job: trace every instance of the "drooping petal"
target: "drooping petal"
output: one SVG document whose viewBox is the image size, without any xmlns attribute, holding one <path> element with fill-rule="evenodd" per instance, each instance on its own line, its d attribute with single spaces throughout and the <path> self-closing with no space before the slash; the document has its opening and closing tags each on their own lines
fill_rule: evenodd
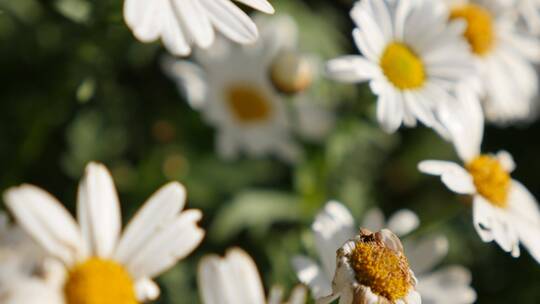
<svg viewBox="0 0 540 304">
<path fill-rule="evenodd" d="M 4 194 L 4 201 L 19 223 L 39 244 L 53 256 L 70 265 L 74 263 L 80 258 L 84 256 L 82 238 L 79 230 L 73 218 L 60 202 L 47 192 L 37 187 L 30 185 L 23 185 L 18 187 L 8 189 Z"/>
<path fill-rule="evenodd" d="M 121 218 L 120 207 L 116 190 L 114 183 L 110 174 L 106 167 L 100 164 L 94 163 L 90 163 L 86 168 L 84 176 L 80 183 L 78 191 L 77 210 L 77 216 L 81 227 L 81 231 L 89 254 L 106 258 L 111 256 L 117 244 L 121 228 Z"/>
</svg>

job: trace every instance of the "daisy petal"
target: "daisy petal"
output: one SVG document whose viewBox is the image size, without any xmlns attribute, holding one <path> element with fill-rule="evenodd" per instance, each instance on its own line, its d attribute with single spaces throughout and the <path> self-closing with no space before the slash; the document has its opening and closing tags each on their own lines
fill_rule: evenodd
<svg viewBox="0 0 540 304">
<path fill-rule="evenodd" d="M 497 160 L 499 161 L 503 168 L 505 170 L 510 173 L 514 171 L 516 167 L 516 165 L 512 156 L 509 152 L 502 150 L 504 151 L 499 151 L 496 155 Z"/>
<path fill-rule="evenodd" d="M 444 161 L 436 161 L 431 160 L 427 161 L 422 161 L 418 167 L 420 171 L 427 174 L 440 176 L 443 183 L 451 190 L 460 194 L 472 194 L 476 192 L 476 189 L 473 182 L 473 179 L 465 169 L 455 163 Z"/>
<path fill-rule="evenodd" d="M 348 55 L 350 56 L 345 56 L 328 61 L 326 68 L 328 76 L 333 79 L 339 81 L 353 83 L 363 82 L 372 78 L 377 72 L 377 67 L 363 57 L 358 55 Z"/>
<path fill-rule="evenodd" d="M 142 302 L 145 302 L 152 301 L 158 298 L 160 294 L 160 290 L 158 285 L 155 282 L 148 278 L 142 278 L 136 281 L 135 287 L 137 299 Z"/>
<path fill-rule="evenodd" d="M 147 244 L 159 230 L 169 224 L 177 217 L 179 212 L 184 208 L 186 196 L 185 188 L 177 182 L 172 182 L 164 186 L 151 196 L 141 209 L 129 223 L 119 243 L 114 256 L 117 261 L 126 261 L 147 246 Z"/>
<path fill-rule="evenodd" d="M 393 133 L 398 129 L 402 122 L 404 114 L 403 104 L 404 102 L 402 97 L 400 93 L 392 89 L 379 96 L 377 107 L 377 117 L 379 122 L 384 130 L 389 133 Z"/>
<path fill-rule="evenodd" d="M 433 235 L 415 240 L 404 240 L 403 244 L 411 266 L 411 269 L 417 274 L 421 274 L 430 272 L 435 267 L 445 258 L 448 253 L 449 244 L 447 238 L 443 235 Z"/>
<path fill-rule="evenodd" d="M 330 202 L 325 205 L 323 210 L 317 215 L 315 220 L 312 225 L 312 229 L 315 235 L 316 248 L 323 263 L 326 273 L 329 277 L 334 274 L 336 265 L 336 250 L 340 248 L 346 241 L 354 235 L 354 221 L 349 211 L 341 204 L 337 202 Z"/>
<path fill-rule="evenodd" d="M 77 215 L 83 237 L 89 253 L 100 257 L 109 257 L 111 256 L 119 238 L 121 227 L 121 217 L 118 196 L 111 175 L 105 166 L 95 163 L 90 163 L 86 168 L 85 173 L 78 190 Z"/>
<path fill-rule="evenodd" d="M 332 291 L 331 283 L 329 279 L 327 274 L 314 262 L 310 259 L 306 257 L 302 256 L 297 256 L 292 259 L 292 264 L 295 270 L 300 281 L 301 282 L 309 287 L 312 293 L 315 298 L 320 298 L 325 296 L 331 293 Z"/>
<path fill-rule="evenodd" d="M 153 277 L 161 273 L 171 267 L 179 260 L 183 258 L 193 251 L 200 243 L 204 236 L 204 231 L 195 224 L 201 219 L 202 213 L 198 210 L 189 210 L 183 212 L 171 223 L 157 232 L 148 241 L 145 247 L 140 249 L 136 254 L 132 255 L 126 265 L 128 269 L 134 278 L 149 277 Z"/>
<path fill-rule="evenodd" d="M 256 266 L 251 258 L 243 251 L 239 249 L 233 249 L 229 251 L 224 259 L 213 255 L 204 257 L 199 264 L 198 273 L 198 283 L 203 301 L 207 304 L 234 303 L 249 304 L 264 304 L 265 300 L 263 286 Z"/>
<path fill-rule="evenodd" d="M 466 304 L 475 303 L 477 296 L 475 290 L 470 286 L 471 282 L 471 274 L 469 270 L 461 266 L 455 265 L 442 268 L 426 275 L 422 275 L 418 277 L 418 283 L 416 287 L 422 297 L 422 300 L 428 303 L 453 304 Z"/>
<path fill-rule="evenodd" d="M 18 187 L 9 189 L 4 193 L 4 201 L 19 223 L 36 241 L 52 255 L 69 265 L 75 263 L 77 259 L 83 255 L 82 248 L 82 239 L 80 233 L 74 220 L 61 203 L 48 193 L 37 187 L 30 185 L 23 185 Z"/>
<path fill-rule="evenodd" d="M 417 215 L 410 210 L 404 209 L 398 211 L 391 216 L 388 221 L 387 227 L 398 236 L 403 236 L 409 233 L 419 227 L 420 221 Z"/>
<path fill-rule="evenodd" d="M 483 242 L 490 242 L 494 240 L 494 237 L 491 229 L 492 223 L 493 211 L 491 206 L 489 202 L 485 201 L 480 195 L 475 195 L 473 203 L 473 218 L 474 226 L 477 232 L 481 238 Z"/>
<path fill-rule="evenodd" d="M 272 5 L 266 0 L 235 0 L 238 2 L 242 3 L 260 11 L 269 14 L 273 14 L 275 11 Z"/>
<path fill-rule="evenodd" d="M 254 42 L 258 36 L 258 31 L 256 26 L 253 22 L 241 9 L 237 7 L 229 0 L 200 0 L 200 2 L 205 8 L 212 23 L 226 36 L 232 40 L 244 44 Z"/>
<path fill-rule="evenodd" d="M 214 30 L 199 0 L 171 0 L 179 19 L 183 21 L 182 24 L 185 26 L 186 32 L 189 32 L 195 43 L 202 48 L 206 48 L 210 46 L 214 40 Z"/>
</svg>

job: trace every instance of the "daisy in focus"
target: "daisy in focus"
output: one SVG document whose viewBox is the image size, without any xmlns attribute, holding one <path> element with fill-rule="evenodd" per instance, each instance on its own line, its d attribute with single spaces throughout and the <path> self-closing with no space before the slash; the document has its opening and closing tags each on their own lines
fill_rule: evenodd
<svg viewBox="0 0 540 304">
<path fill-rule="evenodd" d="M 17 225 L 10 224 L 5 214 L 0 213 L 0 302 L 4 304 L 24 304 L 33 303 L 54 304 L 61 303 L 62 296 L 60 290 L 62 276 L 61 265 L 47 258 L 44 251 Z"/>
<path fill-rule="evenodd" d="M 413 239 L 409 236 L 403 240 L 403 246 L 407 255 L 409 265 L 416 275 L 417 281 L 416 290 L 420 293 L 423 303 L 440 304 L 469 304 L 474 302 L 476 298 L 476 292 L 470 287 L 471 279 L 470 272 L 464 267 L 457 265 L 448 266 L 438 269 L 434 269 L 448 253 L 448 241 L 443 235 L 433 235 L 426 237 Z M 297 272 L 300 281 L 309 286 L 315 298 L 321 298 L 330 293 L 332 289 L 331 282 L 336 266 L 336 251 L 348 239 L 353 238 L 357 227 L 352 216 L 345 206 L 333 201 L 326 204 L 317 216 L 312 226 L 316 247 L 322 266 L 310 258 L 303 256 L 298 256 L 293 259 L 293 264 Z M 361 227 L 369 227 L 369 229 L 382 229 L 387 227 L 401 237 L 405 236 L 418 227 L 419 220 L 415 213 L 408 210 L 398 211 L 385 222 L 384 216 L 380 210 L 375 208 L 367 212 Z"/>
<path fill-rule="evenodd" d="M 125 0 L 123 13 L 125 21 L 137 39 L 143 42 L 150 42 L 160 39 L 171 54 L 179 56 L 185 56 L 191 54 L 192 44 L 204 49 L 210 47 L 215 38 L 215 29 L 234 41 L 243 44 L 247 44 L 255 42 L 258 36 L 258 31 L 256 26 L 247 14 L 235 5 L 232 0 L 182 0 L 178 1 L 168 0 L 153 1 L 141 0 Z M 268 14 L 273 14 L 274 10 L 271 4 L 266 0 L 236 0 L 236 1 Z"/>
<path fill-rule="evenodd" d="M 465 122 L 457 123 L 453 120 L 449 120 L 446 125 L 451 135 L 457 153 L 463 162 L 463 166 L 447 161 L 438 161 L 432 160 L 424 161 L 419 164 L 419 170 L 427 174 L 440 176 L 443 183 L 451 190 L 459 194 L 471 195 L 473 199 L 473 221 L 475 229 L 484 242 L 494 241 L 506 252 L 510 252 L 513 257 L 518 257 L 520 253 L 519 243 L 523 244 L 535 259 L 540 262 L 540 211 L 536 200 L 532 195 L 521 183 L 512 179 L 510 174 L 515 168 L 515 164 L 510 154 L 504 150 L 494 154 L 481 154 L 481 147 L 484 125 L 481 107 L 474 103 L 467 103 L 468 107 L 455 107 L 456 114 L 452 117 L 459 117 Z"/>
<path fill-rule="evenodd" d="M 238 248 L 229 249 L 224 258 L 214 255 L 209 255 L 204 257 L 199 264 L 198 273 L 198 284 L 203 303 L 208 304 L 282 304 L 283 293 L 281 289 L 277 288 L 272 289 L 267 301 L 265 297 L 263 284 L 255 264 L 251 257 L 245 252 Z M 287 304 L 304 304 L 306 301 L 306 291 L 304 287 L 298 286 L 292 292 Z"/>
<path fill-rule="evenodd" d="M 512 17 L 508 12 L 509 8 L 503 1 L 483 0 L 444 0 L 450 11 L 450 21 L 463 20 L 468 25 L 464 35 L 469 44 L 475 60 L 479 83 L 479 88 L 476 88 L 482 100 L 486 119 L 491 122 L 504 124 L 531 119 L 537 106 L 534 98 L 538 90 L 538 79 L 533 64 L 540 62 L 540 40 L 521 31 Z M 513 2 L 512 7 L 518 4 Z"/>
<path fill-rule="evenodd" d="M 64 278 L 59 290 L 64 298 L 59 304 L 134 304 L 156 299 L 159 294 L 159 288 L 151 279 L 170 268 L 196 248 L 204 236 L 204 231 L 196 225 L 202 215 L 199 210 L 180 211 L 184 208 L 186 195 L 185 190 L 179 183 L 173 182 L 163 187 L 150 198 L 127 226 L 121 236 L 121 217 L 119 201 L 112 178 L 104 165 L 89 163 L 78 190 L 77 205 L 78 225 L 59 201 L 43 190 L 31 185 L 23 185 L 7 190 L 4 196 L 6 204 L 22 227 L 52 256 L 63 264 Z"/>
<path fill-rule="evenodd" d="M 192 107 L 202 112 L 203 118 L 211 125 L 217 128 L 216 144 L 219 155 L 225 159 L 235 159 L 244 154 L 251 157 L 258 157 L 272 155 L 288 162 L 295 162 L 301 154 L 298 145 L 294 139 L 295 131 L 316 138 L 321 138 L 332 126 L 332 116 L 310 105 L 304 92 L 309 88 L 313 80 L 315 70 L 310 61 L 304 58 L 296 49 L 298 41 L 298 28 L 291 17 L 285 15 L 272 18 L 257 17 L 256 21 L 261 31 L 261 38 L 252 46 L 238 46 L 222 39 L 217 39 L 212 49 L 195 52 L 194 56 L 199 65 L 189 61 L 166 58 L 163 63 L 163 69 L 176 83 Z M 287 103 L 287 98 L 292 98 L 291 102 Z"/>
<path fill-rule="evenodd" d="M 394 132 L 403 124 L 412 128 L 418 121 L 443 133 L 438 118 L 442 105 L 453 101 L 452 92 L 458 83 L 474 71 L 473 63 L 466 42 L 462 36 L 464 27 L 462 22 L 447 24 L 448 13 L 438 1 L 413 1 L 365 0 L 357 2 L 351 12 L 351 16 L 357 26 L 353 32 L 354 39 L 362 55 L 354 55 L 346 56 L 329 61 L 327 65 L 327 71 L 330 77 L 338 81 L 355 83 L 369 82 L 372 92 L 378 96 L 377 107 L 377 118 L 383 129 L 389 132 Z"/>
</svg>

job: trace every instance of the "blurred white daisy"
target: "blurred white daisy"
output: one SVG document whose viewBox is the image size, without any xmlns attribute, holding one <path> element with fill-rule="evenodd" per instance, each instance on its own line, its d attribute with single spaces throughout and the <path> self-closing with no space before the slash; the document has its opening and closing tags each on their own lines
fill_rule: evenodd
<svg viewBox="0 0 540 304">
<path fill-rule="evenodd" d="M 234 248 L 227 251 L 224 258 L 214 255 L 210 255 L 203 257 L 198 268 L 198 282 L 199 290 L 203 303 L 208 304 L 282 304 L 283 293 L 280 288 L 273 288 L 267 300 L 265 297 L 264 289 L 260 275 L 254 262 L 248 254 L 239 248 Z M 305 288 L 301 286 L 297 286 L 293 290 L 289 299 L 286 303 L 291 304 L 304 304 L 306 301 L 306 292 Z"/>
<path fill-rule="evenodd" d="M 451 93 L 457 83 L 470 74 L 474 69 L 473 63 L 467 44 L 462 36 L 464 25 L 460 22 L 447 24 L 448 13 L 438 1 L 423 1 L 364 0 L 357 2 L 351 12 L 351 16 L 357 26 L 353 33 L 356 44 L 362 54 L 346 56 L 329 61 L 327 67 L 329 76 L 339 81 L 348 82 L 369 82 L 372 90 L 378 97 L 377 110 L 377 118 L 385 131 L 394 132 L 402 123 L 411 127 L 416 125 L 417 120 L 441 132 L 441 128 L 438 118 L 440 105 L 452 101 Z"/>
<path fill-rule="evenodd" d="M 192 44 L 204 49 L 210 47 L 215 38 L 215 28 L 233 41 L 244 44 L 252 43 L 258 38 L 258 31 L 256 26 L 247 14 L 235 5 L 232 0 L 157 0 L 153 1 L 141 0 L 124 0 L 124 17 L 125 21 L 132 31 L 136 38 L 143 42 L 150 42 L 160 39 L 171 54 L 181 56 L 190 55 Z M 235 0 L 256 9 L 269 14 L 275 13 L 272 5 L 266 0 Z"/>
<path fill-rule="evenodd" d="M 199 210 L 182 211 L 185 204 L 186 191 L 179 183 L 173 182 L 163 187 L 150 198 L 127 226 L 121 236 L 121 217 L 119 201 L 112 178 L 107 170 L 103 165 L 92 163 L 87 166 L 85 175 L 78 188 L 77 209 L 78 225 L 61 203 L 48 193 L 37 187 L 30 185 L 24 185 L 7 190 L 4 196 L 5 202 L 23 228 L 53 257 L 63 263 L 64 279 L 61 285 L 64 300 L 59 304 L 133 304 L 155 299 L 159 294 L 159 288 L 151 279 L 174 265 L 196 248 L 203 238 L 204 231 L 196 225 L 202 216 Z"/>
<path fill-rule="evenodd" d="M 311 64 L 299 56 L 295 49 L 298 41 L 298 29 L 293 19 L 288 16 L 277 16 L 273 18 L 258 17 L 256 21 L 261 31 L 261 37 L 253 46 L 238 46 L 222 39 L 217 39 L 213 48 L 206 51 L 198 51 L 193 54 L 200 66 L 189 61 L 177 60 L 167 57 L 163 63 L 163 69 L 177 84 L 193 108 L 201 111 L 205 120 L 218 129 L 216 141 L 219 154 L 226 159 L 233 159 L 244 153 L 252 157 L 262 156 L 272 154 L 290 162 L 295 161 L 300 154 L 299 147 L 293 138 L 296 125 L 304 127 L 302 131 L 314 137 L 324 134 L 332 124 L 332 116 L 305 105 L 307 97 L 301 93 L 308 88 L 313 78 Z M 313 112 L 309 113 L 312 119 L 301 116 L 295 118 L 294 111 L 285 100 L 293 93 L 291 104 L 298 102 L 296 110 L 307 114 L 306 107 Z"/>
<path fill-rule="evenodd" d="M 450 10 L 450 20 L 466 20 L 467 28 L 464 35 L 470 46 L 474 56 L 481 87 L 482 98 L 486 117 L 490 122 L 503 123 L 508 123 L 532 118 L 535 107 L 534 103 L 538 88 L 538 80 L 533 63 L 540 61 L 540 41 L 520 31 L 516 23 L 508 13 L 507 8 L 501 1 L 485 0 L 444 0 Z"/>
<path fill-rule="evenodd" d="M 410 237 L 403 239 L 403 245 L 411 268 L 414 272 L 418 281 L 416 287 L 422 298 L 422 303 L 439 304 L 469 304 L 474 302 L 476 298 L 475 291 L 470 287 L 471 275 L 467 269 L 458 265 L 445 266 L 439 269 L 434 269 L 448 253 L 448 240 L 442 235 L 434 235 L 416 239 Z M 331 292 L 331 279 L 335 271 L 336 259 L 336 251 L 341 245 L 354 236 L 357 227 L 352 216 L 345 206 L 333 201 L 326 204 L 317 216 L 312 226 L 317 252 L 323 266 L 321 266 L 310 258 L 303 256 L 298 256 L 293 259 L 293 264 L 301 281 L 309 286 L 315 298 L 323 297 Z M 415 213 L 408 210 L 401 210 L 392 215 L 387 222 L 380 210 L 375 208 L 368 211 L 365 216 L 361 226 L 376 230 L 382 229 L 386 227 L 395 232 L 398 236 L 402 237 L 408 234 L 418 227 L 419 220 Z"/>
<path fill-rule="evenodd" d="M 455 107 L 454 117 L 458 117 L 464 121 L 460 124 L 454 119 L 446 123 L 458 155 L 464 163 L 463 167 L 455 163 L 446 161 L 424 161 L 419 164 L 419 170 L 428 174 L 440 176 L 443 183 L 451 190 L 460 194 L 467 194 L 473 196 L 473 217 L 474 227 L 484 242 L 495 241 L 504 251 L 509 252 L 516 258 L 520 255 L 519 243 L 522 243 L 536 260 L 540 263 L 540 213 L 537 202 L 530 192 L 520 183 L 512 179 L 510 175 L 515 168 L 515 164 L 510 154 L 506 151 L 502 151 L 496 154 L 481 154 L 481 147 L 484 125 L 481 107 L 474 103 L 468 103 L 468 107 Z"/>
<path fill-rule="evenodd" d="M 32 303 L 55 304 L 61 303 L 62 296 L 59 288 L 63 275 L 59 264 L 46 258 L 45 252 L 19 227 L 9 223 L 6 215 L 0 212 L 0 302 L 4 304 L 28 304 Z"/>
</svg>

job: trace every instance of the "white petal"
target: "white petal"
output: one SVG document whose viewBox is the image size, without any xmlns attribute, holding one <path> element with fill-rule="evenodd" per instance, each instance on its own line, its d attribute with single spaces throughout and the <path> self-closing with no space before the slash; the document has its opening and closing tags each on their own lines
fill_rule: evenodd
<svg viewBox="0 0 540 304">
<path fill-rule="evenodd" d="M 439 264 L 446 256 L 448 252 L 449 246 L 447 238 L 443 235 L 430 235 L 430 236 L 421 238 L 416 240 L 405 239 L 403 242 L 405 249 L 405 253 L 409 260 L 412 270 L 417 274 L 423 274 L 429 272 Z"/>
<path fill-rule="evenodd" d="M 418 167 L 420 171 L 427 174 L 440 176 L 443 183 L 451 190 L 460 194 L 472 194 L 476 192 L 472 177 L 465 169 L 455 163 L 444 161 L 436 161 L 431 160 L 427 161 L 422 161 Z"/>
<path fill-rule="evenodd" d="M 199 0 L 170 0 L 174 6 L 176 14 L 181 21 L 189 35 L 199 47 L 206 48 L 210 46 L 214 40 L 214 31 L 204 9 Z"/>
<path fill-rule="evenodd" d="M 483 198 L 479 195 L 475 195 L 473 203 L 473 218 L 474 226 L 477 232 L 481 238 L 484 242 L 490 242 L 494 240 L 494 237 L 491 229 L 492 223 L 493 211 L 493 207 Z"/>
<path fill-rule="evenodd" d="M 150 279 L 146 278 L 142 278 L 138 280 L 137 279 L 135 287 L 137 299 L 141 302 L 146 302 L 155 300 L 159 297 L 160 293 L 160 291 L 159 287 L 155 282 Z"/>
<path fill-rule="evenodd" d="M 272 5 L 266 0 L 236 0 L 236 1 L 247 5 L 262 12 L 269 14 L 273 14 L 275 11 Z"/>
<path fill-rule="evenodd" d="M 172 182 L 164 186 L 151 196 L 130 222 L 126 228 L 115 253 L 114 258 L 119 261 L 126 262 L 143 249 L 159 230 L 173 222 L 185 205 L 186 193 L 185 188 L 177 182 Z"/>
<path fill-rule="evenodd" d="M 307 292 L 305 287 L 300 285 L 296 285 L 293 289 L 289 298 L 288 304 L 305 304 L 307 299 Z"/>
<path fill-rule="evenodd" d="M 19 223 L 36 241 L 52 255 L 69 265 L 74 263 L 77 259 L 83 255 L 82 248 L 82 239 L 75 221 L 61 203 L 48 193 L 37 187 L 29 185 L 23 185 L 18 187 L 8 189 L 4 194 L 4 201 Z"/>
<path fill-rule="evenodd" d="M 301 283 L 306 284 L 310 289 L 314 298 L 321 298 L 331 293 L 332 292 L 331 283 L 331 276 L 329 277 L 322 268 L 310 259 L 306 257 L 302 256 L 297 256 L 292 259 L 292 264 Z"/>
<path fill-rule="evenodd" d="M 230 39 L 239 43 L 245 44 L 254 42 L 258 36 L 258 31 L 256 26 L 250 18 L 240 9 L 228 0 L 199 0 L 206 10 L 210 19 L 217 29 Z"/>
<path fill-rule="evenodd" d="M 78 218 L 81 227 L 81 231 L 89 253 L 101 257 L 110 257 L 114 249 L 117 244 L 121 228 L 121 217 L 118 197 L 114 183 L 110 174 L 106 167 L 100 164 L 90 163 L 86 168 L 84 176 L 79 185 L 77 206 Z"/>
<path fill-rule="evenodd" d="M 160 16 L 160 21 L 162 24 L 161 35 L 162 41 L 164 45 L 170 53 L 176 56 L 185 56 L 191 54 L 191 49 L 190 44 L 187 37 L 180 20 L 175 15 L 171 2 L 167 0 L 168 1 L 162 1 L 162 16 Z"/>
<path fill-rule="evenodd" d="M 369 61 L 363 57 L 358 55 L 350 55 L 341 57 L 328 61 L 326 67 L 326 72 L 330 78 L 338 81 L 352 83 L 364 82 L 374 77 L 378 72 L 378 68 Z"/>
<path fill-rule="evenodd" d="M 393 214 L 389 219 L 387 224 L 387 228 L 394 232 L 398 236 L 403 236 L 411 232 L 416 229 L 420 225 L 420 221 L 418 217 L 415 213 L 410 210 L 402 209 Z"/>
<path fill-rule="evenodd" d="M 377 106 L 377 117 L 379 122 L 381 126 L 386 132 L 391 133 L 395 132 L 401 124 L 404 116 L 404 101 L 401 93 L 393 89 L 389 89 L 381 94 L 378 99 Z"/>
<path fill-rule="evenodd" d="M 453 266 L 448 266 L 429 274 L 420 276 L 418 278 L 418 283 L 416 287 L 425 302 L 429 303 L 446 304 L 470 304 L 474 303 L 477 297 L 474 289 L 470 286 L 471 282 L 471 274 L 469 270 L 461 266 L 455 265 Z"/>
<path fill-rule="evenodd" d="M 162 1 L 129 0 L 124 1 L 124 7 L 123 12 L 125 21 L 132 30 L 134 35 L 141 41 L 146 42 L 150 42 L 158 39 L 162 28 L 161 15 L 163 12 L 163 5 Z"/>
<path fill-rule="evenodd" d="M 350 238 L 355 235 L 354 222 L 351 214 L 344 206 L 337 202 L 331 201 L 325 205 L 324 209 L 319 212 L 312 226 L 315 237 L 316 247 L 325 270 L 328 276 L 332 276 L 335 271 L 336 251 Z"/>
<path fill-rule="evenodd" d="M 503 169 L 510 173 L 514 171 L 516 167 L 516 165 L 512 156 L 509 152 L 502 150 L 504 151 L 499 151 L 496 156 L 501 165 L 502 165 Z"/>
<path fill-rule="evenodd" d="M 368 210 L 365 215 L 362 223 L 362 227 L 366 228 L 372 231 L 378 231 L 382 229 L 386 226 L 384 214 L 383 213 L 380 209 L 375 207 Z"/>
<path fill-rule="evenodd" d="M 193 251 L 200 243 L 204 236 L 204 231 L 195 224 L 202 218 L 202 213 L 198 210 L 189 210 L 183 212 L 171 223 L 163 227 L 149 239 L 145 247 L 130 257 L 127 267 L 134 278 L 148 277 L 151 278 L 160 274 L 176 264 L 177 261 L 183 258 Z"/>
<path fill-rule="evenodd" d="M 250 304 L 264 304 L 265 300 L 263 286 L 256 266 L 252 259 L 242 250 L 236 248 L 229 250 L 224 259 L 217 256 L 212 255 L 204 257 L 199 264 L 198 273 L 198 284 L 204 304 L 221 304 L 225 303 Z"/>
</svg>

